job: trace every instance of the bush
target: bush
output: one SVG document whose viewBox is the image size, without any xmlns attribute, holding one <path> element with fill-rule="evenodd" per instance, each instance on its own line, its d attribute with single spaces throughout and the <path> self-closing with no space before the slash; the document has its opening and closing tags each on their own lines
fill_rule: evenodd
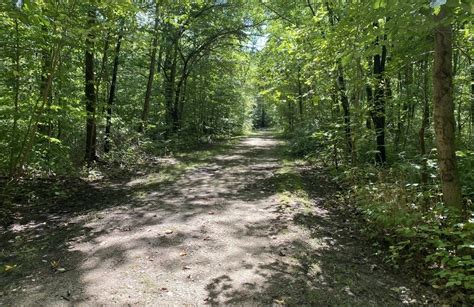
<svg viewBox="0 0 474 307">
<path fill-rule="evenodd" d="M 406 167 L 400 167 L 388 169 L 381 169 L 365 164 L 363 168 L 352 168 L 344 173 L 344 181 L 351 184 L 351 188 L 348 194 L 356 203 L 362 213 L 366 226 L 365 231 L 371 239 L 379 242 L 381 249 L 386 251 L 386 261 L 397 267 L 402 266 L 417 270 L 428 275 L 434 288 L 445 290 L 455 301 L 464 303 L 474 299 L 471 293 L 474 288 L 474 261 L 471 257 L 474 253 L 474 220 L 469 220 L 464 223 L 455 222 L 463 218 L 453 218 L 448 209 L 440 203 L 440 194 L 436 185 L 427 185 L 423 186 L 415 183 L 407 183 L 416 173 L 408 171 Z"/>
</svg>

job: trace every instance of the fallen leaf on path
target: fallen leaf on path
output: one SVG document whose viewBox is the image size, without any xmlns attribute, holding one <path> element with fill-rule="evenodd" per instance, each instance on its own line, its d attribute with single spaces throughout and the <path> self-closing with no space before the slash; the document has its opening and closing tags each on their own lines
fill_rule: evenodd
<svg viewBox="0 0 474 307">
<path fill-rule="evenodd" d="M 15 265 L 5 265 L 4 271 L 7 272 L 11 271 L 17 267 L 16 263 Z"/>
</svg>

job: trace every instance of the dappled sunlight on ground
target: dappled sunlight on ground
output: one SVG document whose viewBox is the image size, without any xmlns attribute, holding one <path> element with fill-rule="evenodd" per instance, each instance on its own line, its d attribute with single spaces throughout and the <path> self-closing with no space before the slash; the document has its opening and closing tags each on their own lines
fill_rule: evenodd
<svg viewBox="0 0 474 307">
<path fill-rule="evenodd" d="M 87 199 L 89 209 L 85 211 L 78 210 L 50 224 L 14 225 L 8 232 L 37 242 L 44 242 L 44 246 L 30 258 L 37 262 L 31 268 L 23 267 L 26 273 L 5 288 L 0 299 L 5 305 L 74 303 L 93 304 L 154 304 L 158 303 L 191 304 L 241 303 L 248 304 L 365 304 L 395 304 L 421 302 L 426 298 L 410 288 L 413 284 L 385 270 L 374 260 L 343 215 L 325 208 L 321 205 L 331 188 L 321 186 L 314 189 L 294 185 L 298 173 L 281 172 L 281 143 L 267 133 L 242 139 L 236 146 L 227 152 L 207 157 L 205 163 L 174 174 L 171 180 L 164 180 L 159 171 L 93 191 L 94 199 Z M 319 178 L 307 183 L 319 185 L 325 184 Z M 51 268 L 51 260 L 57 261 L 60 268 Z M 312 199 L 299 200 L 296 192 Z M 21 263 L 20 253 L 10 257 Z M 397 292 L 389 289 L 407 287 Z M 62 234 L 55 241 L 54 233 Z"/>
</svg>

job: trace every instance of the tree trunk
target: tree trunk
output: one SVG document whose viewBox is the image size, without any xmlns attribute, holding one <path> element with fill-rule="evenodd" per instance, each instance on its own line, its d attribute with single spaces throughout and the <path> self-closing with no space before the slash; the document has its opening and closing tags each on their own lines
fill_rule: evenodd
<svg viewBox="0 0 474 307">
<path fill-rule="evenodd" d="M 428 180 L 428 174 L 426 152 L 425 137 L 426 131 L 429 127 L 429 114 L 430 110 L 429 105 L 429 94 L 428 81 L 429 83 L 428 74 L 428 64 L 425 60 L 422 65 L 423 75 L 423 104 L 422 123 L 419 131 L 419 135 L 420 151 L 422 168 L 421 169 L 421 184 L 427 184 Z"/>
<path fill-rule="evenodd" d="M 456 108 L 457 105 L 457 117 L 456 121 L 457 125 L 457 130 L 459 139 L 461 139 L 462 135 L 462 99 L 458 99 L 458 100 L 454 102 Z M 460 54 L 459 50 L 455 50 L 457 51 L 454 51 L 453 60 L 453 75 L 452 73 L 453 79 L 454 79 L 458 72 L 458 71 L 460 64 Z M 455 88 L 453 86 L 453 97 L 455 97 L 456 93 L 454 93 Z"/>
<path fill-rule="evenodd" d="M 147 125 L 149 113 L 150 105 L 150 100 L 152 91 L 153 81 L 155 73 L 156 61 L 156 57 L 158 46 L 158 42 L 159 12 L 159 5 L 160 4 L 156 3 L 155 14 L 154 28 L 153 35 L 152 48 L 150 57 L 150 61 L 148 78 L 144 101 L 143 108 L 141 116 L 141 120 L 138 131 L 143 132 Z"/>
<path fill-rule="evenodd" d="M 182 94 L 183 94 L 182 90 L 185 80 L 186 76 L 184 75 L 183 75 L 178 83 L 177 83 L 175 91 L 174 100 L 172 108 L 172 115 L 173 131 L 177 131 L 180 127 L 180 118 L 182 107 Z"/>
<path fill-rule="evenodd" d="M 180 126 L 182 123 L 184 119 L 185 104 L 186 100 L 187 90 L 187 84 L 188 76 L 186 76 L 184 80 L 182 85 L 182 89 L 180 89 L 181 97 L 179 101 L 179 106 L 178 111 L 179 117 L 179 121 L 178 125 Z"/>
<path fill-rule="evenodd" d="M 13 124 L 10 143 L 10 152 L 9 171 L 9 175 L 12 179 L 15 173 L 16 159 L 15 161 L 15 154 L 18 149 L 18 140 L 17 140 L 19 112 L 19 106 L 20 84 L 20 71 L 21 67 L 20 62 L 20 47 L 19 30 L 19 26 L 18 19 L 15 19 L 15 53 L 13 61 L 15 66 L 15 74 L 13 75 L 14 83 L 14 103 Z"/>
<path fill-rule="evenodd" d="M 303 91 L 301 79 L 301 69 L 302 68 L 298 67 L 298 77 L 297 81 L 298 91 L 298 106 L 299 110 L 300 122 L 302 123 L 304 119 L 304 104 Z"/>
<path fill-rule="evenodd" d="M 472 137 L 472 131 L 474 127 L 474 68 L 471 63 L 471 92 L 470 111 L 470 137 Z"/>
<path fill-rule="evenodd" d="M 373 103 L 373 90 L 370 84 L 366 84 L 366 92 L 367 104 L 369 108 L 369 111 L 372 107 Z M 370 113 L 366 118 L 366 128 L 370 130 L 372 127 L 371 115 L 372 111 L 370 111 Z"/>
<path fill-rule="evenodd" d="M 340 59 L 337 64 L 338 72 L 338 77 L 337 82 L 339 95 L 343 112 L 344 123 L 345 137 L 348 151 L 351 158 L 351 163 L 354 163 L 353 150 L 352 135 L 351 126 L 350 109 L 349 100 L 346 93 L 346 87 L 345 83 L 343 67 Z"/>
<path fill-rule="evenodd" d="M 376 136 L 376 146 L 377 152 L 375 156 L 375 160 L 377 164 L 381 165 L 386 163 L 385 133 L 385 90 L 383 72 L 384 74 L 385 68 L 387 50 L 385 46 L 382 46 L 382 55 L 378 54 L 374 56 L 373 60 L 374 64 L 373 70 L 376 80 L 376 85 L 372 111 L 372 118 L 374 125 Z"/>
<path fill-rule="evenodd" d="M 462 200 L 460 184 L 457 169 L 455 151 L 455 127 L 454 110 L 453 87 L 452 54 L 452 26 L 446 23 L 447 13 L 446 5 L 443 5 L 439 13 L 435 18 L 437 24 L 434 35 L 434 60 L 433 79 L 434 101 L 433 112 L 434 124 L 438 154 L 438 160 L 444 204 L 458 213 L 462 211 Z"/>
<path fill-rule="evenodd" d="M 112 124 L 111 120 L 112 116 L 112 109 L 114 101 L 116 89 L 117 77 L 119 62 L 119 54 L 121 45 L 121 41 L 123 36 L 121 29 L 117 39 L 115 51 L 113 68 L 111 84 L 110 89 L 109 96 L 107 104 L 107 111 L 106 120 L 105 135 L 104 152 L 107 153 L 110 151 L 111 147 L 110 137 Z"/>
<path fill-rule="evenodd" d="M 110 33 L 108 32 L 105 38 L 105 40 L 102 55 L 100 70 L 97 74 L 97 77 L 95 81 L 96 94 L 96 98 L 99 104 L 100 104 L 100 97 L 102 96 L 103 97 L 104 105 L 107 100 L 108 94 L 108 92 L 107 94 L 109 84 L 108 83 L 108 57 L 110 38 Z M 101 95 L 101 84 L 103 79 L 107 82 L 105 87 L 106 89 L 103 96 Z"/>
<path fill-rule="evenodd" d="M 94 44 L 94 34 L 92 33 L 92 29 L 95 23 L 96 13 L 92 8 L 88 13 L 88 19 L 87 24 L 89 31 L 86 41 L 85 64 L 85 85 L 86 107 L 87 116 L 86 125 L 86 138 L 85 161 L 89 164 L 96 160 L 96 103 L 94 69 L 94 54 L 93 50 Z"/>
<path fill-rule="evenodd" d="M 168 40 L 168 46 L 165 59 L 165 79 L 164 83 L 166 112 L 167 134 L 168 133 L 175 130 L 175 124 L 177 121 L 177 113 L 175 109 L 176 80 L 177 66 L 178 46 L 178 42 L 176 36 Z"/>
</svg>

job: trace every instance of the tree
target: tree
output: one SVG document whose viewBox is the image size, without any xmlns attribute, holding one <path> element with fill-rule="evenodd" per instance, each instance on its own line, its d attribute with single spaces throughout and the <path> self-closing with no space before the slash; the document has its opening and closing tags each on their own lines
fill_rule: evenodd
<svg viewBox="0 0 474 307">
<path fill-rule="evenodd" d="M 462 208 L 462 199 L 459 178 L 457 171 L 457 166 L 455 148 L 455 127 L 454 110 L 453 87 L 452 54 L 452 29 L 449 10 L 444 4 L 435 18 L 437 24 L 434 31 L 434 51 L 433 84 L 434 95 L 433 108 L 433 116 L 438 154 L 438 159 L 442 190 L 444 203 L 448 206 L 456 211 L 460 212 Z"/>
<path fill-rule="evenodd" d="M 90 8 L 88 12 L 87 25 L 88 32 L 86 40 L 85 63 L 84 61 L 85 69 L 85 90 L 87 119 L 86 122 L 86 134 L 85 161 L 89 164 L 96 160 L 96 101 L 95 84 L 94 61 L 94 29 L 96 17 L 96 13 L 95 8 Z"/>
<path fill-rule="evenodd" d="M 114 102 L 116 90 L 117 78 L 119 62 L 119 55 L 121 46 L 121 42 L 123 37 L 123 29 L 121 28 L 119 32 L 115 49 L 114 58 L 114 62 L 113 66 L 112 77 L 109 95 L 107 103 L 107 107 L 106 124 L 105 133 L 104 152 L 107 153 L 111 150 L 111 137 L 112 115 L 112 110 Z"/>
<path fill-rule="evenodd" d="M 153 32 L 152 47 L 150 56 L 150 60 L 148 76 L 147 84 L 143 106 L 143 109 L 141 115 L 141 120 L 138 131 L 143 132 L 147 125 L 149 113 L 150 105 L 150 100 L 152 91 L 153 81 L 155 74 L 156 61 L 156 57 L 158 46 L 158 40 L 159 18 L 159 4 L 156 0 L 155 7 L 155 15 Z"/>
</svg>

